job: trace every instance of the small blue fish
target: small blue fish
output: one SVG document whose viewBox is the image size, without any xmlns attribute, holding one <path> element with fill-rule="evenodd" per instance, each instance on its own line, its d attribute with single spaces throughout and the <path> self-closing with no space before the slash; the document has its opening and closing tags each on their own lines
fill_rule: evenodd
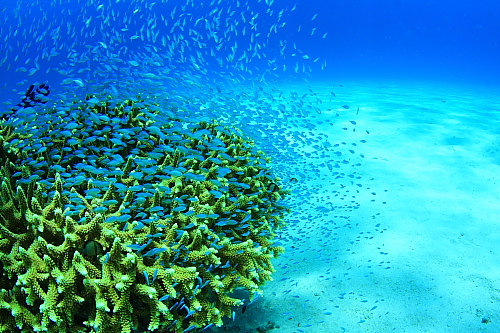
<svg viewBox="0 0 500 333">
<path fill-rule="evenodd" d="M 144 257 L 148 257 L 156 255 L 163 252 L 167 250 L 166 248 L 155 248 L 148 251 L 148 252 L 141 256 Z"/>
<path fill-rule="evenodd" d="M 152 283 L 154 283 L 157 277 L 158 271 L 158 269 L 155 269 L 153 276 Z"/>
</svg>

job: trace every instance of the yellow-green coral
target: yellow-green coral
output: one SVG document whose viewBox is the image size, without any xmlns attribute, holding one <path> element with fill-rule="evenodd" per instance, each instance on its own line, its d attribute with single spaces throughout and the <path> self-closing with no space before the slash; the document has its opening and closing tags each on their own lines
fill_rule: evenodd
<svg viewBox="0 0 500 333">
<path fill-rule="evenodd" d="M 0 332 L 121 332 L 166 330 L 176 332 L 201 330 L 211 324 L 222 325 L 222 318 L 232 316 L 233 307 L 243 304 L 243 300 L 230 296 L 235 287 L 247 289 L 251 297 L 262 292 L 259 288 L 274 272 L 271 259 L 284 250 L 274 244 L 275 231 L 283 225 L 283 216 L 287 209 L 279 199 L 288 193 L 284 190 L 268 191 L 269 184 L 280 183 L 269 168 L 269 159 L 238 131 L 209 120 L 195 122 L 164 116 L 160 107 L 137 100 L 96 102 L 93 98 L 86 102 L 38 110 L 35 123 L 15 118 L 0 123 L 0 179 Z"/>
</svg>

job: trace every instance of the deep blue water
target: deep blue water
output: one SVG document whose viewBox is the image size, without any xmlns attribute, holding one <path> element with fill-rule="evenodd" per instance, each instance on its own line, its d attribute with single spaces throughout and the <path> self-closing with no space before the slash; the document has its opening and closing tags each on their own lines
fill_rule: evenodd
<svg viewBox="0 0 500 333">
<path fill-rule="evenodd" d="M 308 41 L 306 49 L 312 49 L 328 59 L 328 70 L 319 74 L 325 79 L 339 77 L 347 79 L 354 78 L 362 80 L 396 80 L 441 81 L 458 84 L 465 83 L 488 85 L 498 85 L 500 70 L 500 3 L 493 1 L 422 1 L 385 0 L 381 1 L 308 1 L 303 11 L 304 26 L 318 28 L 319 35 L 328 31 L 328 38 L 320 47 L 317 39 L 301 38 L 304 42 Z M 312 23 L 307 19 L 318 12 L 318 17 Z"/>
</svg>

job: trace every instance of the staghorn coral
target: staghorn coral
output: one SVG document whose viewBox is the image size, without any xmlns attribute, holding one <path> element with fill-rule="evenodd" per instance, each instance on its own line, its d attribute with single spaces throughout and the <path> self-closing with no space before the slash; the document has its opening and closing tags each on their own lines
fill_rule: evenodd
<svg viewBox="0 0 500 333">
<path fill-rule="evenodd" d="M 233 307 L 243 304 L 243 300 L 230 296 L 235 287 L 248 290 L 251 298 L 260 293 L 260 287 L 274 271 L 271 259 L 284 250 L 274 242 L 275 231 L 284 225 L 283 217 L 288 209 L 280 200 L 288 191 L 267 191 L 268 184 L 279 182 L 269 168 L 269 160 L 243 133 L 207 119 L 193 122 L 174 116 L 172 111 L 138 99 L 119 102 L 88 96 L 85 101 L 50 108 L 22 111 L 27 113 L 0 123 L 1 164 L 0 172 L 0 332 L 98 332 L 166 331 L 170 332 L 199 331 L 211 325 L 222 326 L 222 318 L 232 316 Z"/>
</svg>

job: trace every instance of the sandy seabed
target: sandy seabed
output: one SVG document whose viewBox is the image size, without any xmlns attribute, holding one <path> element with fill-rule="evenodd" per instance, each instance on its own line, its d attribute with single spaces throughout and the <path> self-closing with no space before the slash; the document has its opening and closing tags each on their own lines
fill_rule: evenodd
<svg viewBox="0 0 500 333">
<path fill-rule="evenodd" d="M 319 176 L 300 185 L 315 189 L 315 194 L 294 193 L 302 203 L 291 217 L 294 222 L 282 235 L 287 252 L 275 262 L 277 271 L 272 282 L 265 284 L 264 296 L 246 308 L 244 313 L 238 308 L 235 320 L 214 331 L 219 332 L 430 332 L 441 333 L 500 332 L 500 100 L 493 89 L 448 86 L 444 84 L 345 83 L 340 86 L 327 82 L 308 83 L 283 89 L 301 91 L 311 87 L 323 103 L 320 107 L 323 113 L 315 115 L 314 122 L 321 122 L 312 132 L 327 134 L 331 144 L 346 142 L 338 149 L 355 151 L 350 158 L 351 165 L 332 170 L 348 174 L 355 170 L 358 178 L 337 180 L 329 168 L 319 168 Z M 359 160 L 361 166 L 352 167 Z"/>
</svg>

